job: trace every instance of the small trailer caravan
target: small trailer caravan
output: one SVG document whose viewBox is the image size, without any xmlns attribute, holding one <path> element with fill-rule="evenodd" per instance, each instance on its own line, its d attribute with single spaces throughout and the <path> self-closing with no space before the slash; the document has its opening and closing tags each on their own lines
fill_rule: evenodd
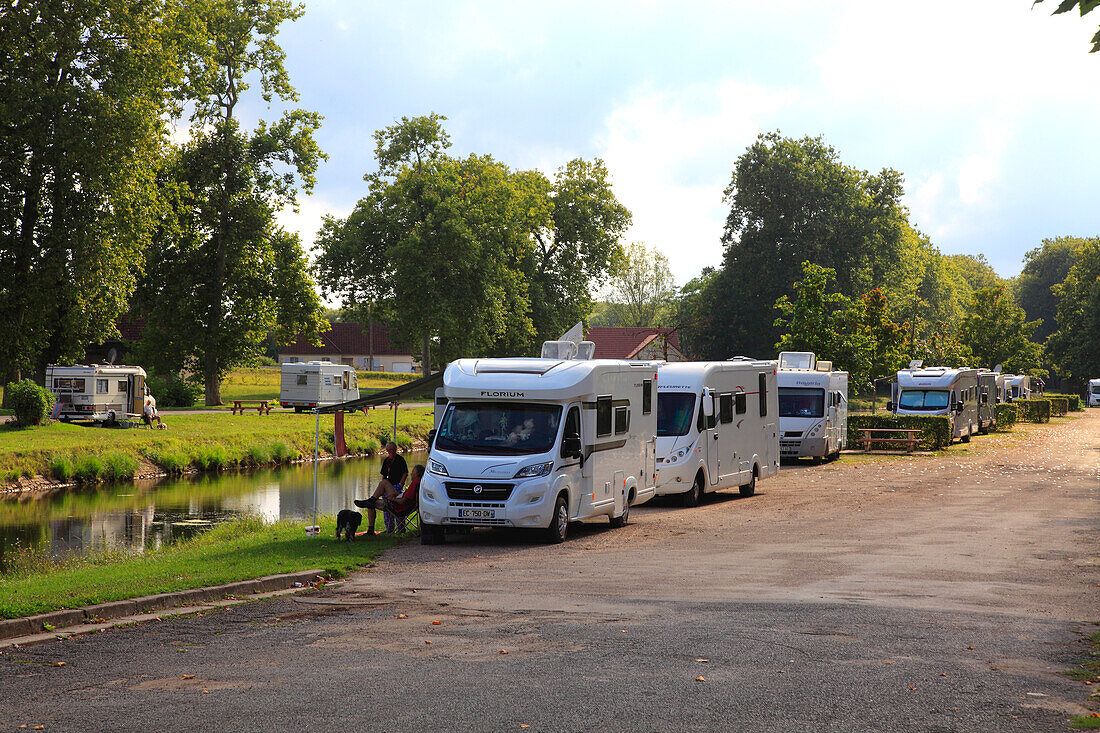
<svg viewBox="0 0 1100 733">
<path fill-rule="evenodd" d="M 1091 379 L 1088 383 L 1087 405 L 1091 406 L 1100 406 L 1100 378 L 1096 379 Z"/>
<path fill-rule="evenodd" d="M 56 397 L 55 416 L 61 420 L 85 419 L 110 423 L 125 419 L 130 415 L 140 415 L 144 407 L 144 398 L 147 393 L 145 370 L 138 366 L 106 365 L 97 364 L 68 366 L 48 365 L 46 372 L 45 385 Z"/>
<path fill-rule="evenodd" d="M 653 497 L 657 416 L 656 393 L 657 369 L 651 363 L 577 358 L 578 344 L 558 340 L 544 344 L 542 358 L 459 359 L 447 366 L 436 410 L 441 410 L 419 496 L 423 542 L 431 544 L 442 540 L 444 527 L 463 526 L 542 528 L 550 542 L 565 541 L 569 522 L 608 517 L 613 527 L 626 524 L 630 508 Z M 592 349 L 582 341 L 580 357 L 590 357 Z"/>
<path fill-rule="evenodd" d="M 952 439 L 958 438 L 967 443 L 979 427 L 978 369 L 972 368 L 922 367 L 919 360 L 911 363 L 909 368 L 897 371 L 897 380 L 892 386 L 892 400 L 887 409 L 898 415 L 948 415 L 952 420 Z"/>
<path fill-rule="evenodd" d="M 282 363 L 281 370 L 280 403 L 282 407 L 292 407 L 298 412 L 316 407 L 342 403 L 360 398 L 356 372 L 352 366 L 324 361 Z"/>
<path fill-rule="evenodd" d="M 1030 379 L 1028 375 L 1006 375 L 1006 393 L 1010 399 L 1028 399 L 1031 395 L 1031 390 Z"/>
<path fill-rule="evenodd" d="M 738 358 L 723 362 L 681 362 L 662 364 L 658 369 L 657 410 L 657 460 L 656 494 L 661 495 L 680 494 L 686 507 L 698 504 L 704 493 L 737 486 L 742 496 L 755 494 L 756 481 L 774 475 L 779 470 L 777 362 Z"/>
<path fill-rule="evenodd" d="M 835 459 L 847 445 L 848 393 L 848 372 L 834 371 L 831 362 L 819 361 L 813 352 L 780 352 L 777 380 L 781 458 L 794 458 Z"/>
</svg>

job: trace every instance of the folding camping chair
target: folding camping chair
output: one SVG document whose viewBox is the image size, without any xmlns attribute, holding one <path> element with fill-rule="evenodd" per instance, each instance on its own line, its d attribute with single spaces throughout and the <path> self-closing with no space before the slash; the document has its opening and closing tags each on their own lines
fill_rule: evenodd
<svg viewBox="0 0 1100 733">
<path fill-rule="evenodd" d="M 387 499 L 383 503 L 382 513 L 389 515 L 386 522 L 387 526 L 391 526 L 390 518 L 395 532 L 399 534 L 414 533 L 419 533 L 420 527 L 420 519 L 417 499 L 402 508 L 398 508 L 392 501 Z"/>
</svg>

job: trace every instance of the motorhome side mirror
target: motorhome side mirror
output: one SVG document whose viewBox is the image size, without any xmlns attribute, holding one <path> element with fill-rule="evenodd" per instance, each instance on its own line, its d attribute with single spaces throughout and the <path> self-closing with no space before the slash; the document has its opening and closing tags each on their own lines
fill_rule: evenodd
<svg viewBox="0 0 1100 733">
<path fill-rule="evenodd" d="M 954 409 L 956 413 L 960 413 L 964 411 L 965 407 L 963 402 L 960 401 L 955 403 Z"/>
<path fill-rule="evenodd" d="M 711 391 L 709 388 L 704 388 L 702 399 L 702 414 L 706 417 L 714 417 L 714 403 Z"/>
<path fill-rule="evenodd" d="M 435 437 L 437 433 L 437 429 L 431 429 L 428 434 L 427 441 L 429 448 L 433 445 Z"/>
<path fill-rule="evenodd" d="M 984 404 L 988 404 L 989 399 L 987 398 L 989 397 L 987 393 L 982 393 L 981 396 L 981 402 Z"/>
<path fill-rule="evenodd" d="M 563 437 L 562 444 L 562 451 L 565 456 L 579 458 L 583 456 L 580 434 L 572 433 Z"/>
<path fill-rule="evenodd" d="M 889 400 L 886 404 L 886 410 L 889 412 L 894 412 L 895 410 L 895 403 Z"/>
</svg>

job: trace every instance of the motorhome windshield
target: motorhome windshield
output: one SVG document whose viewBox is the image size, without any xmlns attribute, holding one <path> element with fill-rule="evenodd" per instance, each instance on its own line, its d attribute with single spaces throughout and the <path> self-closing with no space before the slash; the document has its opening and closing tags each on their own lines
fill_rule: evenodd
<svg viewBox="0 0 1100 733">
<path fill-rule="evenodd" d="M 946 409 L 949 404 L 949 392 L 942 390 L 903 390 L 900 396 L 898 404 L 899 409 L 920 410 L 939 410 Z"/>
<path fill-rule="evenodd" d="M 823 417 L 824 411 L 825 393 L 823 389 L 778 387 L 779 417 Z"/>
<path fill-rule="evenodd" d="M 658 394 L 657 413 L 657 436 L 661 437 L 686 435 L 690 427 L 697 397 L 692 393 L 682 393 L 662 392 Z"/>
<path fill-rule="evenodd" d="M 555 443 L 562 407 L 557 405 L 509 403 L 464 403 L 451 403 L 439 426 L 435 447 L 448 452 L 470 454 L 536 454 L 548 452 Z"/>
</svg>

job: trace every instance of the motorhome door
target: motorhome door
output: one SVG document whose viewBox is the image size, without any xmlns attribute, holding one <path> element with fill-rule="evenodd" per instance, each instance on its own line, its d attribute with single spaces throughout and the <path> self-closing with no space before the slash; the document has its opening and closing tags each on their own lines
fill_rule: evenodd
<svg viewBox="0 0 1100 733">
<path fill-rule="evenodd" d="M 705 409 L 701 411 L 705 429 L 701 431 L 706 453 L 706 465 L 710 484 L 717 485 L 719 476 L 720 461 L 719 431 L 716 398 L 713 392 L 709 389 L 705 389 L 702 398 Z"/>
<path fill-rule="evenodd" d="M 129 402 L 130 404 L 129 413 L 142 415 L 144 407 L 144 377 L 139 374 L 131 375 L 130 382 Z"/>
</svg>

